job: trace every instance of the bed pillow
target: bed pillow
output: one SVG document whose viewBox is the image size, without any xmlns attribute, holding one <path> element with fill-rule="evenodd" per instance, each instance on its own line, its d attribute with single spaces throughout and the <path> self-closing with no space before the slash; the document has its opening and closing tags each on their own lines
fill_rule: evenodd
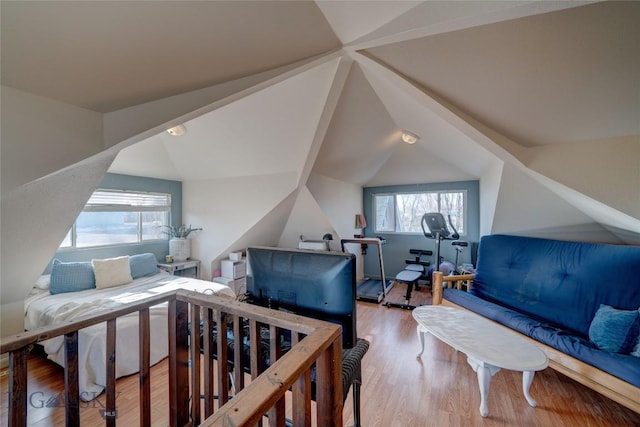
<svg viewBox="0 0 640 427">
<path fill-rule="evenodd" d="M 132 282 L 132 279 L 128 256 L 122 256 L 122 257 L 103 259 L 94 259 L 90 262 L 92 263 L 95 276 L 96 286 L 97 289 L 101 289 L 123 285 Z"/>
<path fill-rule="evenodd" d="M 95 288 L 95 280 L 93 268 L 91 262 L 63 262 L 55 258 L 52 263 L 49 288 L 49 292 L 52 294 L 81 291 Z"/>
<path fill-rule="evenodd" d="M 35 284 L 35 287 L 42 290 L 48 290 L 50 286 L 51 279 L 51 275 L 49 274 L 45 274 L 47 275 L 41 275 L 38 279 Z"/>
<path fill-rule="evenodd" d="M 129 261 L 131 273 L 132 278 L 135 279 L 146 276 L 151 276 L 156 274 L 160 271 L 157 266 L 157 260 L 154 254 L 150 253 L 143 253 L 130 256 Z"/>
<path fill-rule="evenodd" d="M 601 349 L 604 350 L 617 353 L 628 354 L 634 349 L 640 332 L 640 312 L 637 310 L 621 310 L 607 305 L 601 304 L 594 317 L 589 329 L 589 339 Z"/>
</svg>

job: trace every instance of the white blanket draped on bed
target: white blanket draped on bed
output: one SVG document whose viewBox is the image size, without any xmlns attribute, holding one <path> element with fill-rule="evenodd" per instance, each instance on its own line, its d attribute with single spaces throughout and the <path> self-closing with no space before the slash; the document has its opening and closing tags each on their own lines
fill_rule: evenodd
<svg viewBox="0 0 640 427">
<path fill-rule="evenodd" d="M 105 310 L 115 309 L 121 306 L 141 299 L 173 290 L 182 289 L 203 293 L 220 295 L 235 298 L 233 291 L 227 285 L 195 279 L 173 276 L 166 273 L 160 273 L 153 276 L 140 278 L 127 285 L 97 290 L 97 289 L 51 295 L 48 291 L 43 291 L 29 297 L 25 302 L 25 329 L 30 330 L 53 325 Z M 88 401 L 96 398 L 104 389 L 106 382 L 106 322 L 80 330 L 78 336 L 78 351 L 79 387 L 81 399 Z M 116 378 L 139 372 L 139 349 L 138 312 L 116 319 Z M 157 363 L 168 355 L 168 323 L 167 304 L 165 303 L 150 308 L 150 338 L 151 342 L 150 357 L 151 364 Z M 64 337 L 56 337 L 41 343 L 49 359 L 64 367 L 65 363 Z"/>
</svg>

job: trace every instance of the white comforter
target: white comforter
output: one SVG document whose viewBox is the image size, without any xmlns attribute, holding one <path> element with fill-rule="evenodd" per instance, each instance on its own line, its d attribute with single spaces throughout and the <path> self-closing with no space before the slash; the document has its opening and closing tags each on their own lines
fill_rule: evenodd
<svg viewBox="0 0 640 427">
<path fill-rule="evenodd" d="M 47 291 L 42 291 L 30 296 L 25 302 L 25 329 L 30 330 L 57 324 L 101 311 L 117 308 L 125 304 L 172 290 L 182 289 L 203 293 L 228 296 L 235 299 L 233 291 L 225 285 L 201 280 L 173 276 L 166 273 L 160 273 L 154 276 L 141 278 L 127 285 L 99 290 L 95 289 L 84 291 L 52 295 Z M 78 340 L 80 397 L 86 401 L 94 399 L 103 392 L 106 382 L 106 324 L 103 323 L 80 330 Z M 116 325 L 116 378 L 139 372 L 139 349 L 138 314 L 134 313 L 117 319 Z M 168 336 L 167 303 L 151 307 L 150 314 L 151 364 L 155 364 L 168 355 Z M 63 337 L 56 337 L 42 342 L 49 359 L 64 367 L 65 363 Z"/>
</svg>

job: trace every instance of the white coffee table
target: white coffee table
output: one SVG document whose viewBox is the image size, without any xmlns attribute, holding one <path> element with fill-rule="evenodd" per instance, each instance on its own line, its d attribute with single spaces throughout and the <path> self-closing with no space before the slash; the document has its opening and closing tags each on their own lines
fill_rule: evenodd
<svg viewBox="0 0 640 427">
<path fill-rule="evenodd" d="M 492 376 L 501 369 L 505 369 L 523 372 L 523 392 L 527 401 L 533 408 L 538 404 L 529 393 L 529 389 L 536 371 L 544 369 L 548 366 L 548 359 L 545 353 L 538 347 L 519 336 L 483 317 L 470 312 L 450 307 L 438 305 L 426 305 L 415 308 L 412 313 L 414 318 L 418 322 L 417 332 L 421 345 L 420 357 L 424 351 L 424 334 L 429 333 L 459 351 L 467 355 L 467 360 L 473 369 L 477 373 L 481 397 L 480 414 L 485 418 L 488 414 L 487 397 Z"/>
</svg>

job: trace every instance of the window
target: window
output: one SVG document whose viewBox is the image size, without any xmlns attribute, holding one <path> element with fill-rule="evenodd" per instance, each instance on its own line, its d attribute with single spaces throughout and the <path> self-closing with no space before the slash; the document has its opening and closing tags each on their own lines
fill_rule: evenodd
<svg viewBox="0 0 640 427">
<path fill-rule="evenodd" d="M 453 225 L 460 234 L 465 234 L 465 218 L 466 190 L 461 191 L 438 191 L 414 193 L 375 194 L 373 206 L 375 223 L 373 230 L 377 233 L 422 233 L 421 221 L 424 214 L 430 212 L 441 212 L 446 218 L 449 214 Z"/>
<path fill-rule="evenodd" d="M 168 237 L 163 232 L 169 223 L 171 204 L 171 195 L 162 193 L 150 193 L 99 189 L 94 192 L 60 246 L 62 248 L 80 248 L 121 244 L 136 243 L 145 241 L 165 239 Z"/>
</svg>

